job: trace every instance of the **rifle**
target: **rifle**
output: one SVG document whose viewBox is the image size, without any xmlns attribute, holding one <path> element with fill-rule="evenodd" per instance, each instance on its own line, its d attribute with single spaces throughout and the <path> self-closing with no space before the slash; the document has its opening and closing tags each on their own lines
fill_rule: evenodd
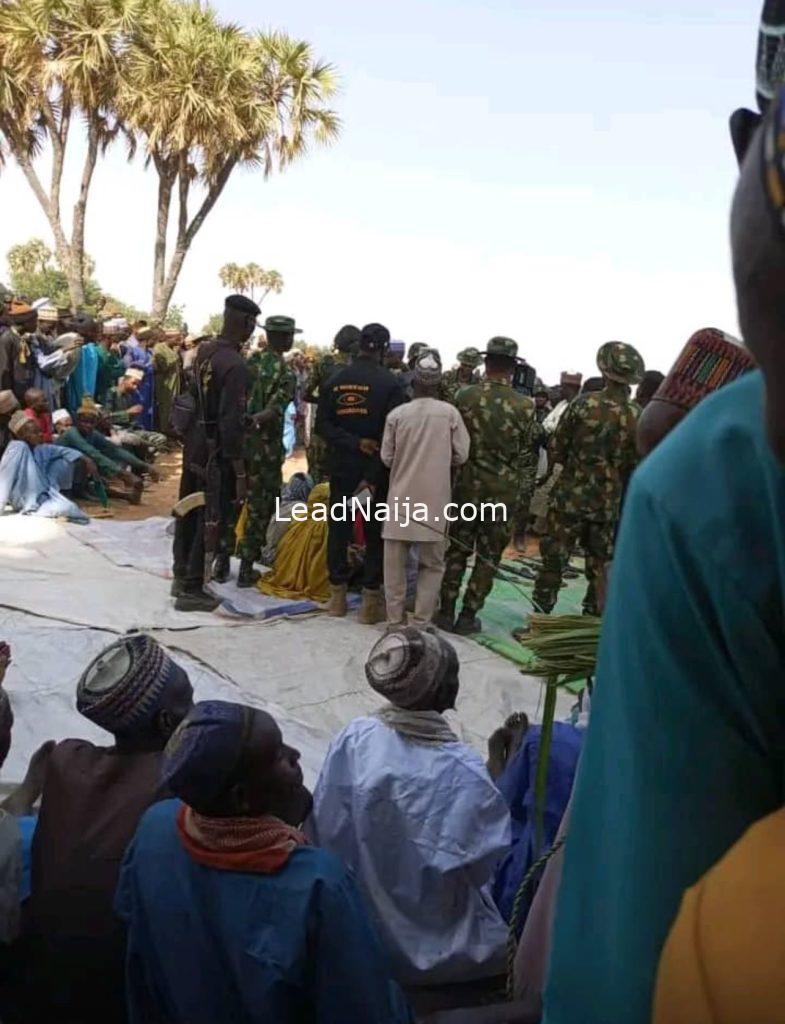
<svg viewBox="0 0 785 1024">
<path fill-rule="evenodd" d="M 207 460 L 205 468 L 204 515 L 204 544 L 205 550 L 203 580 L 205 586 L 212 580 L 213 564 L 218 549 L 221 520 L 221 475 L 218 460 L 218 447 L 215 423 L 207 419 L 203 374 L 207 368 L 203 365 L 195 368 L 195 376 L 199 422 L 204 431 L 207 449 Z M 205 361 L 211 369 L 212 353 Z"/>
</svg>

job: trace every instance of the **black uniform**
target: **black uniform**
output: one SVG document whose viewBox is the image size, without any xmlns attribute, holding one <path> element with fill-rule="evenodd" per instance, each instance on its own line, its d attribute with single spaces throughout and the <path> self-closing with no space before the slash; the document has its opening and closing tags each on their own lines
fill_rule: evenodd
<svg viewBox="0 0 785 1024">
<path fill-rule="evenodd" d="M 389 476 L 378 455 L 369 458 L 360 451 L 359 443 L 364 437 L 381 443 L 387 416 L 391 410 L 406 401 L 399 378 L 380 365 L 373 355 L 360 353 L 351 364 L 341 369 L 331 377 L 320 393 L 315 431 L 327 442 L 331 505 L 351 498 L 363 480 L 375 486 L 374 505 L 386 500 Z M 347 551 L 353 532 L 352 522 L 338 522 L 331 517 L 328 526 L 328 563 L 330 582 L 335 585 L 345 584 L 349 578 Z M 381 536 L 382 523 L 376 522 L 372 504 L 370 521 L 364 523 L 366 546 L 363 585 L 368 590 L 378 589 L 382 582 L 383 548 Z"/>
<path fill-rule="evenodd" d="M 203 425 L 198 410 L 185 441 L 180 492 L 180 498 L 205 489 L 208 458 L 207 432 L 216 439 L 218 464 L 220 472 L 221 550 L 231 552 L 235 519 L 236 478 L 232 463 L 243 458 L 244 421 L 249 383 L 249 374 L 245 360 L 232 344 L 220 338 L 202 344 L 194 364 L 194 377 L 201 381 L 207 430 Z M 205 546 L 204 535 L 205 508 L 199 508 L 176 520 L 174 546 L 174 577 L 193 590 L 201 589 L 204 575 Z M 192 390 L 196 399 L 197 395 L 195 383 Z"/>
</svg>

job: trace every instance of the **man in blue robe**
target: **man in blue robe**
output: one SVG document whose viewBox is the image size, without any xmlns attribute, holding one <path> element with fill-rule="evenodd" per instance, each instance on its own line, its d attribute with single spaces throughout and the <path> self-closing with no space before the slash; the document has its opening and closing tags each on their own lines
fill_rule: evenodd
<svg viewBox="0 0 785 1024">
<path fill-rule="evenodd" d="M 339 860 L 309 845 L 295 826 L 309 813 L 312 798 L 303 784 L 298 752 L 285 745 L 277 725 L 268 714 L 249 707 L 217 701 L 198 704 L 174 734 L 164 755 L 162 782 L 183 801 L 165 801 L 146 812 L 124 861 L 115 907 L 128 926 L 127 984 L 129 1024 L 215 1024 L 220 1021 L 243 1021 L 247 1024 L 402 1024 L 411 1020 L 408 1008 L 393 981 L 357 891 Z"/>
<path fill-rule="evenodd" d="M 137 418 L 137 425 L 144 430 L 152 431 L 154 427 L 154 374 L 153 357 L 147 345 L 153 340 L 153 329 L 143 322 L 138 322 L 134 327 L 132 334 L 123 347 L 123 359 L 126 369 L 137 369 L 143 371 L 143 379 L 137 384 L 143 411 Z"/>
<path fill-rule="evenodd" d="M 18 411 L 9 420 L 9 430 L 17 438 L 8 444 L 0 461 L 0 515 L 8 505 L 14 512 L 52 518 L 65 517 L 75 522 L 86 523 L 90 519 L 79 507 L 60 492 L 72 489 L 78 466 L 86 475 L 97 475 L 97 467 L 79 452 L 56 445 L 42 443 L 42 431 L 38 422 L 27 417 L 22 411 Z"/>
</svg>

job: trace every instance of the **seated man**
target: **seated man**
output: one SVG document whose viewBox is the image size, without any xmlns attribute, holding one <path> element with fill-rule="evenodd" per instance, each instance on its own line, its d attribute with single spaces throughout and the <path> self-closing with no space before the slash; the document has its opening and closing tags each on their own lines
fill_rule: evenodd
<svg viewBox="0 0 785 1024">
<path fill-rule="evenodd" d="M 31 419 L 22 411 L 17 411 L 9 421 L 10 432 L 16 439 L 9 443 L 0 461 L 0 515 L 8 505 L 14 512 L 52 518 L 64 517 L 76 522 L 87 522 L 90 518 L 61 492 L 72 489 L 78 472 L 89 475 L 97 472 L 95 465 L 80 453 L 42 442 L 41 430 L 37 420 Z"/>
<path fill-rule="evenodd" d="M 78 451 L 92 459 L 110 495 L 124 498 L 133 504 L 140 503 L 143 486 L 141 475 L 149 473 L 152 479 L 158 479 L 157 470 L 125 449 L 114 444 L 97 429 L 101 413 L 94 404 L 83 404 L 77 412 L 76 423 L 59 435 L 57 444 Z"/>
<path fill-rule="evenodd" d="M 135 633 L 112 644 L 90 663 L 77 685 L 77 708 L 86 718 L 113 735 L 114 745 L 102 748 L 84 740 L 70 739 L 59 743 L 50 755 L 33 849 L 32 884 L 28 925 L 31 971 L 31 997 L 40 999 L 36 1020 L 97 1021 L 108 1024 L 125 1020 L 123 984 L 124 936 L 112 908 L 122 858 L 144 811 L 159 798 L 161 753 L 169 737 L 192 706 L 192 689 L 188 676 L 151 637 Z"/>
<path fill-rule="evenodd" d="M 150 449 L 154 454 L 168 450 L 169 442 L 164 434 L 142 428 L 140 420 L 144 413 L 141 395 L 138 389 L 144 378 L 144 370 L 131 368 L 108 390 L 104 410 L 116 436 L 120 444 L 129 447 L 141 447 Z"/>
<path fill-rule="evenodd" d="M 24 410 L 26 415 L 37 422 L 41 429 L 43 442 L 49 444 L 53 443 L 53 427 L 51 411 L 48 399 L 43 390 L 32 388 L 26 391 L 24 395 Z"/>
<path fill-rule="evenodd" d="M 185 802 L 166 801 L 151 809 L 143 818 L 123 864 L 116 902 L 117 911 L 128 924 L 128 1024 L 214 1024 L 235 1021 L 282 1024 L 317 1021 L 323 1024 L 397 1024 L 411 1020 L 401 993 L 390 979 L 380 947 L 354 885 L 341 864 L 328 853 L 310 847 L 296 827 L 311 809 L 311 795 L 303 784 L 298 752 L 285 745 L 275 721 L 265 711 L 217 701 L 198 704 L 171 740 L 165 755 L 161 781 Z"/>
<path fill-rule="evenodd" d="M 10 419 L 15 412 L 19 410 L 19 402 L 12 390 L 4 390 L 0 392 L 0 458 L 13 436 L 10 431 L 9 426 Z"/>
<path fill-rule="evenodd" d="M 494 872 L 510 846 L 510 814 L 479 755 L 458 740 L 441 713 L 454 706 L 459 684 L 457 654 L 441 636 L 411 627 L 387 634 L 371 650 L 365 672 L 371 687 L 391 702 L 374 715 L 353 720 L 331 745 L 316 788 L 310 829 L 314 840 L 342 858 L 355 874 L 401 982 L 408 985 L 434 985 L 489 977 L 503 970 L 508 929 L 489 895 Z"/>
</svg>

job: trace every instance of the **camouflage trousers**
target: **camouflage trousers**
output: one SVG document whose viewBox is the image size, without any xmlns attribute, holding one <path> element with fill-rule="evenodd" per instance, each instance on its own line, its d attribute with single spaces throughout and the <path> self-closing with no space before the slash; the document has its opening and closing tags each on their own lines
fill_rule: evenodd
<svg viewBox="0 0 785 1024">
<path fill-rule="evenodd" d="M 512 536 L 515 537 L 523 536 L 526 532 L 529 519 L 532 500 L 534 494 L 536 483 L 536 479 L 533 473 L 522 482 L 518 497 L 517 505 L 512 524 Z"/>
<path fill-rule="evenodd" d="M 492 588 L 494 580 L 494 575 L 509 540 L 510 521 L 480 522 L 478 505 L 478 518 L 474 523 L 462 520 L 451 524 L 449 535 L 450 542 L 445 561 L 445 569 L 441 591 L 441 609 L 452 609 L 456 604 L 469 557 L 474 551 L 475 563 L 463 596 L 463 612 L 469 615 L 479 612 Z"/>
<path fill-rule="evenodd" d="M 315 486 L 323 482 L 327 479 L 327 465 L 328 451 L 326 442 L 312 430 L 306 453 L 307 457 L 308 472 Z"/>
<path fill-rule="evenodd" d="M 244 536 L 238 547 L 238 555 L 245 560 L 258 561 L 265 543 L 268 525 L 275 511 L 276 500 L 280 495 L 282 484 L 282 468 L 283 454 L 281 446 L 261 444 L 258 442 L 246 448 L 246 463 L 248 494 L 247 501 L 248 517 Z"/>
<path fill-rule="evenodd" d="M 580 516 L 561 514 L 558 509 L 552 509 L 548 512 L 546 533 L 540 541 L 540 550 L 542 565 L 535 583 L 533 597 L 535 607 L 544 613 L 550 613 L 556 604 L 564 573 L 577 546 L 582 546 L 585 556 L 585 571 L 588 587 L 583 604 L 584 614 L 599 615 L 597 586 L 605 567 L 613 557 L 615 526 L 614 521 L 592 521 Z"/>
</svg>

